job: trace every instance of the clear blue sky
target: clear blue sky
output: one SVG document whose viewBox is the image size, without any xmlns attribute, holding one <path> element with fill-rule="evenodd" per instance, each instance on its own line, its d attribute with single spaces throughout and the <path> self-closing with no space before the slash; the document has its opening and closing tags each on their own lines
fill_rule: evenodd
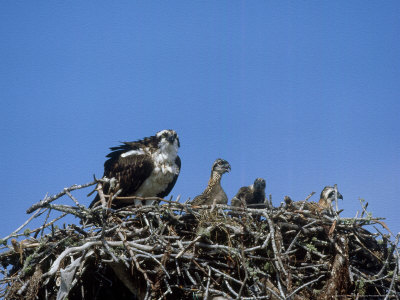
<svg viewBox="0 0 400 300">
<path fill-rule="evenodd" d="M 208 180 L 212 162 L 219 156 L 231 162 L 232 170 L 221 181 L 230 199 L 241 186 L 251 184 L 256 177 L 265 177 L 274 205 L 278 205 L 286 194 L 297 200 L 304 199 L 312 190 L 318 193 L 311 200 L 316 201 L 323 186 L 337 184 L 345 200 L 339 204 L 344 216 L 354 216 L 359 207 L 359 196 L 367 200 L 374 215 L 387 218 L 387 224 L 395 233 L 400 231 L 399 213 L 400 173 L 400 1 L 61 1 L 2 1 L 0 5 L 0 100 L 0 129 L 1 135 L 0 168 L 1 201 L 0 237 L 5 236 L 28 218 L 24 211 L 47 193 L 53 194 L 72 184 L 90 182 L 93 174 L 101 176 L 108 147 L 154 134 L 161 129 L 172 128 L 178 132 L 181 142 L 182 171 L 172 194 L 186 199 L 202 192 Z M 80 196 L 81 203 L 89 204 L 92 199 Z M 66 197 L 58 203 L 73 204 Z"/>
</svg>

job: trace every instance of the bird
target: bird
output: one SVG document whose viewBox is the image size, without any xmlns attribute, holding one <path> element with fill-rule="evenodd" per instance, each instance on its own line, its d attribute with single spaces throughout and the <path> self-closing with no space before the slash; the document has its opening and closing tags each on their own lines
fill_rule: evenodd
<svg viewBox="0 0 400 300">
<path fill-rule="evenodd" d="M 226 160 L 218 158 L 214 162 L 212 166 L 211 175 L 207 186 L 203 192 L 199 195 L 194 198 L 191 204 L 194 206 L 203 205 L 227 204 L 228 199 L 226 194 L 221 186 L 221 178 L 224 173 L 230 172 L 231 168 L 230 164 Z"/>
<path fill-rule="evenodd" d="M 331 186 L 325 186 L 320 195 L 320 199 L 318 203 L 319 206 L 321 210 L 326 210 L 331 211 L 332 209 L 332 202 L 336 200 L 337 199 L 342 199 L 343 201 L 343 197 L 337 190 L 337 188 L 335 191 L 335 188 Z M 335 198 L 335 194 L 336 192 L 336 196 Z"/>
<path fill-rule="evenodd" d="M 263 208 L 263 205 L 254 205 L 255 204 L 264 204 L 265 198 L 265 191 L 266 183 L 263 178 L 256 178 L 253 184 L 249 186 L 245 186 L 240 188 L 236 195 L 232 198 L 231 202 L 231 206 L 240 207 L 240 206 L 247 207 L 247 205 L 253 205 L 258 208 Z"/>
<path fill-rule="evenodd" d="M 320 199 L 319 199 L 318 203 L 312 201 L 308 202 L 300 201 L 293 202 L 289 196 L 284 196 L 284 201 L 287 209 L 296 210 L 305 209 L 313 212 L 314 213 L 325 213 L 333 215 L 332 202 L 336 200 L 334 199 L 343 199 L 343 196 L 336 190 L 336 198 L 335 197 L 335 188 L 331 186 L 325 186 L 320 195 Z"/>
<path fill-rule="evenodd" d="M 285 207 L 287 210 L 294 211 L 299 211 L 306 210 L 311 212 L 314 214 L 319 214 L 322 210 L 317 202 L 312 201 L 308 202 L 304 200 L 298 201 L 293 201 L 288 195 L 284 196 Z"/>
<path fill-rule="evenodd" d="M 177 134 L 174 130 L 169 129 L 157 132 L 154 136 L 146 137 L 141 140 L 130 142 L 123 142 L 118 146 L 110 148 L 111 152 L 105 157 L 109 158 L 104 162 L 104 176 L 108 178 L 115 178 L 122 190 L 119 196 L 124 197 L 134 196 L 141 197 L 164 197 L 168 195 L 174 186 L 180 173 L 181 165 L 181 160 L 177 153 L 180 146 L 179 138 Z M 134 203 L 136 206 L 143 205 L 142 201 L 137 199 L 122 202 L 115 199 L 112 204 L 112 208 L 120 208 Z M 99 203 L 100 197 L 98 194 L 89 207 L 96 207 Z M 152 205 L 155 200 L 146 200 L 146 205 Z M 104 191 L 110 188 L 110 184 L 105 184 Z"/>
</svg>

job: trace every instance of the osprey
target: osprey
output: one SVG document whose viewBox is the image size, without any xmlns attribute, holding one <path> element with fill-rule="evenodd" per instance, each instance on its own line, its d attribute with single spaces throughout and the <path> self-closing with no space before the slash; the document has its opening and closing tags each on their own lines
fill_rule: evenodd
<svg viewBox="0 0 400 300">
<path fill-rule="evenodd" d="M 335 201 L 335 188 L 330 186 L 325 186 L 320 195 L 320 199 L 318 203 L 319 206 L 321 210 L 328 210 L 328 211 L 332 210 L 332 202 Z M 342 199 L 343 201 L 343 197 L 336 189 L 337 194 L 336 195 L 336 199 Z"/>
<path fill-rule="evenodd" d="M 156 133 L 156 135 L 132 142 L 123 142 L 120 146 L 109 148 L 113 151 L 107 155 L 108 159 L 104 164 L 104 176 L 108 178 L 116 178 L 122 190 L 120 196 L 157 197 L 164 197 L 169 194 L 176 182 L 180 172 L 181 164 L 180 158 L 177 154 L 180 144 L 177 133 L 173 130 L 163 130 Z M 133 203 L 125 203 L 113 201 L 113 208 L 119 208 Z M 98 194 L 89 207 L 94 207 L 100 198 Z M 135 205 L 140 205 L 143 201 L 135 199 L 134 201 Z M 146 205 L 151 205 L 153 200 L 146 200 Z M 106 191 L 110 185 L 104 187 Z"/>
<path fill-rule="evenodd" d="M 204 205 L 223 204 L 227 204 L 228 199 L 225 193 L 220 184 L 222 175 L 227 172 L 231 170 L 230 164 L 225 160 L 221 159 L 216 159 L 212 166 L 211 175 L 207 186 L 203 193 L 195 197 L 192 202 L 192 205 Z"/>
<path fill-rule="evenodd" d="M 244 206 L 242 207 L 247 207 L 247 205 L 252 205 L 256 208 L 263 208 L 263 205 L 254 205 L 255 204 L 264 204 L 265 200 L 265 191 L 266 183 L 263 178 L 258 178 L 254 180 L 254 184 L 249 186 L 241 187 L 235 196 L 231 199 L 231 205 L 237 207 Z"/>
<path fill-rule="evenodd" d="M 330 186 L 325 186 L 320 195 L 319 203 L 313 202 L 306 202 L 303 204 L 304 201 L 300 201 L 296 202 L 292 201 L 289 196 L 285 196 L 284 199 L 287 208 L 292 209 L 298 210 L 302 207 L 306 210 L 312 211 L 314 213 L 319 213 L 323 212 L 331 214 L 333 213 L 332 208 L 332 202 L 335 201 L 335 188 Z M 336 190 L 337 193 L 336 196 L 337 199 L 343 199 L 343 196 Z"/>
</svg>

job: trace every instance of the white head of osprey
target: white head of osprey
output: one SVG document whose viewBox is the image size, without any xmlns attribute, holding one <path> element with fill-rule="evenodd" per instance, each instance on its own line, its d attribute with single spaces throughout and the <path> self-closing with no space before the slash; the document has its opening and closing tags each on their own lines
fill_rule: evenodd
<svg viewBox="0 0 400 300">
<path fill-rule="evenodd" d="M 159 150 L 157 150 L 154 156 L 154 159 L 157 160 L 169 161 L 171 162 L 175 161 L 180 145 L 179 138 L 177 134 L 174 130 L 161 130 L 163 131 L 159 131 L 156 135 L 159 140 L 158 146 Z"/>
</svg>

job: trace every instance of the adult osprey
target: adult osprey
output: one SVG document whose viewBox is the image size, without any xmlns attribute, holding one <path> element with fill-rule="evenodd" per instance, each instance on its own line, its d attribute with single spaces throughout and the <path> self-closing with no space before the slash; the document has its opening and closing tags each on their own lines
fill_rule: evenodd
<svg viewBox="0 0 400 300">
<path fill-rule="evenodd" d="M 232 206 L 240 207 L 241 206 L 245 207 L 248 205 L 254 205 L 254 208 L 262 208 L 265 201 L 265 191 L 266 183 L 263 178 L 256 178 L 253 185 L 242 187 L 239 190 L 236 195 L 232 198 L 231 203 Z M 254 204 L 258 204 L 257 206 Z"/>
<path fill-rule="evenodd" d="M 211 175 L 206 188 L 203 193 L 199 195 L 194 198 L 191 204 L 196 206 L 199 205 L 227 204 L 228 199 L 225 193 L 220 184 L 222 175 L 227 172 L 231 170 L 230 164 L 225 160 L 221 159 L 217 159 L 212 166 Z"/>
<path fill-rule="evenodd" d="M 177 154 L 180 144 L 177 133 L 173 130 L 163 130 L 150 137 L 145 137 L 144 139 L 132 142 L 123 142 L 120 146 L 109 148 L 113 151 L 107 155 L 108 159 L 104 164 L 104 176 L 108 178 L 116 178 L 122 191 L 119 196 L 158 197 L 164 197 L 168 195 L 175 184 L 180 172 L 181 164 L 180 158 Z M 124 203 L 116 201 L 112 205 L 113 208 L 119 208 L 134 203 L 139 206 L 143 201 L 135 199 L 133 203 Z M 89 207 L 96 206 L 100 199 L 98 194 Z M 146 200 L 147 205 L 152 204 L 152 200 Z M 109 186 L 105 186 L 104 189 L 106 192 Z"/>
</svg>

